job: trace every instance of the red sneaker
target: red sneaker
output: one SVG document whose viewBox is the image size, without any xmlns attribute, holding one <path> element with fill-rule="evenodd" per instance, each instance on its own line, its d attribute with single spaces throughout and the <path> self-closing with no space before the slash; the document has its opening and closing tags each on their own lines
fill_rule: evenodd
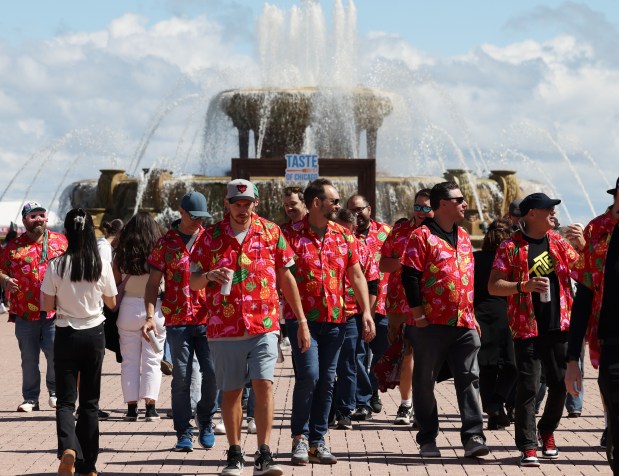
<svg viewBox="0 0 619 476">
<path fill-rule="evenodd" d="M 542 457 L 549 459 L 555 459 L 559 457 L 559 451 L 555 444 L 554 436 L 552 432 L 548 434 L 540 434 L 540 441 L 542 449 Z"/>
</svg>

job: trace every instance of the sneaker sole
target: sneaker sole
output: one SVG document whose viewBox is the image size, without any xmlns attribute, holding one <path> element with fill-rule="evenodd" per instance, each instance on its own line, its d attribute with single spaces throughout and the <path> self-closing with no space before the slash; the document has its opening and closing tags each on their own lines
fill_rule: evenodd
<svg viewBox="0 0 619 476">
<path fill-rule="evenodd" d="M 465 452 L 464 455 L 466 457 L 479 457 L 488 455 L 490 452 L 488 448 L 482 448 L 469 452 Z"/>
<path fill-rule="evenodd" d="M 296 466 L 304 466 L 309 464 L 309 457 L 308 459 L 294 458 L 295 457 L 291 458 L 291 463 Z"/>
<path fill-rule="evenodd" d="M 270 468 L 264 471 L 257 469 L 254 465 L 254 469 L 253 474 L 259 476 L 280 476 L 284 474 L 283 470 L 280 468 Z"/>
<path fill-rule="evenodd" d="M 337 425 L 336 425 L 335 429 L 342 430 L 352 430 L 353 427 L 351 423 L 351 425 L 343 424 L 339 424 Z"/>
<path fill-rule="evenodd" d="M 410 425 L 411 423 L 410 419 L 407 420 L 403 419 L 396 419 L 393 424 L 396 425 Z"/>
<path fill-rule="evenodd" d="M 143 419 L 147 422 L 157 421 L 161 420 L 161 417 L 157 416 L 158 417 L 146 417 Z"/>
<path fill-rule="evenodd" d="M 123 421 L 130 422 L 136 422 L 138 419 L 138 417 L 123 417 Z"/>
<path fill-rule="evenodd" d="M 175 446 L 173 450 L 173 451 L 178 452 L 193 452 L 193 448 L 191 447 L 177 447 Z"/>
<path fill-rule="evenodd" d="M 329 465 L 333 465 L 337 463 L 337 460 L 326 460 L 315 457 L 310 456 L 309 458 L 309 462 L 313 464 Z"/>
<path fill-rule="evenodd" d="M 441 453 L 439 452 L 420 452 L 420 456 L 424 458 L 439 458 L 441 457 Z"/>
<path fill-rule="evenodd" d="M 540 456 L 541 458 L 546 459 L 557 459 L 559 458 L 559 454 L 558 453 L 554 455 L 546 455 L 542 453 Z"/>
<path fill-rule="evenodd" d="M 539 467 L 540 465 L 539 461 L 535 462 L 520 462 L 520 466 L 523 467 Z"/>
</svg>

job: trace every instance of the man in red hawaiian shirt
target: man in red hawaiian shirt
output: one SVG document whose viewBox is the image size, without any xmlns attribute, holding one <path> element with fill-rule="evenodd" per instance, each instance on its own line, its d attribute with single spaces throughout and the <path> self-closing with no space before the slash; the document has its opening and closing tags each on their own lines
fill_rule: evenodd
<svg viewBox="0 0 619 476">
<path fill-rule="evenodd" d="M 372 412 L 379 413 L 382 409 L 382 404 L 378 391 L 378 382 L 373 371 L 375 365 L 382 356 L 388 346 L 387 331 L 387 321 L 385 305 L 389 275 L 381 272 L 380 274 L 374 311 L 374 319 L 376 331 L 376 337 L 368 344 L 362 342 L 357 352 L 358 370 L 356 397 L 356 410 L 351 417 L 353 421 L 362 421 L 371 418 Z M 364 196 L 358 194 L 350 197 L 347 202 L 347 209 L 354 212 L 357 216 L 357 225 L 355 231 L 355 237 L 365 244 L 372 255 L 375 263 L 379 263 L 381 255 L 381 248 L 392 228 L 387 224 L 378 222 L 371 218 L 372 208 Z M 372 353 L 372 361 L 368 362 L 369 349 Z"/>
<path fill-rule="evenodd" d="M 40 288 L 50 260 L 63 254 L 67 247 L 67 241 L 64 235 L 47 230 L 48 217 L 46 209 L 38 202 L 26 202 L 22 209 L 22 221 L 26 231 L 2 249 L 0 257 L 0 282 L 9 296 L 10 309 L 9 320 L 15 323 L 15 331 L 21 354 L 23 403 L 18 406 L 17 411 L 28 412 L 39 409 L 40 381 L 39 357 L 42 350 L 47 361 L 46 384 L 49 395 L 49 405 L 54 409 L 56 405 L 53 348 L 55 331 L 54 320 L 55 312 L 43 312 L 40 307 Z"/>
<path fill-rule="evenodd" d="M 508 297 L 508 320 L 513 336 L 516 361 L 518 371 L 515 402 L 515 442 L 521 453 L 520 466 L 539 466 L 537 455 L 538 438 L 536 434 L 535 399 L 540 383 L 540 373 L 543 365 L 548 394 L 543 414 L 537 426 L 542 443 L 542 457 L 550 459 L 558 458 L 559 452 L 556 447 L 553 434 L 560 422 L 566 397 L 565 378 L 565 362 L 572 297 L 570 278 L 570 269 L 579 257 L 569 242 L 552 230 L 555 226 L 555 206 L 561 202 L 557 199 L 551 199 L 543 193 L 534 193 L 524 198 L 519 206 L 521 214 L 520 229 L 500 245 L 496 253 L 488 285 L 490 294 Z M 541 299 L 541 293 L 549 294 L 550 299 Z"/>
<path fill-rule="evenodd" d="M 411 311 L 411 316 L 407 322 L 406 334 L 413 348 L 415 367 L 413 375 L 413 400 L 419 432 L 416 437 L 422 457 L 440 457 L 440 452 L 436 445 L 436 437 L 438 433 L 438 416 L 434 390 L 436 376 L 443 363 L 447 362 L 452 372 L 462 421 L 461 436 L 465 456 L 478 457 L 489 453 L 483 433 L 483 421 L 478 384 L 479 374 L 477 359 L 480 341 L 473 308 L 474 266 L 472 247 L 469 237 L 465 230 L 455 224 L 463 218 L 467 204 L 456 182 L 442 182 L 433 187 L 430 194 L 430 201 L 435 218 L 428 218 L 413 231 L 402 258 L 402 281 Z"/>
<path fill-rule="evenodd" d="M 193 191 L 186 194 L 181 200 L 179 211 L 181 216 L 178 226 L 172 228 L 160 239 L 147 260 L 150 268 L 150 275 L 145 290 L 146 322 L 142 330 L 146 340 L 149 329 L 157 333 L 153 319 L 161 280 L 164 279 L 165 289 L 161 310 L 165 319 L 166 339 L 170 347 L 173 367 L 172 376 L 172 411 L 177 440 L 174 451 L 193 452 L 193 426 L 189 423 L 192 415 L 190 389 L 192 369 L 195 354 L 202 373 L 201 398 L 197 405 L 195 418 L 199 431 L 198 440 L 201 446 L 207 449 L 214 447 L 215 438 L 212 427 L 212 418 L 217 409 L 217 389 L 215 381 L 214 368 L 206 332 L 207 305 L 204 291 L 191 291 L 190 286 L 190 258 L 192 250 L 204 231 L 202 220 L 210 215 L 207 211 L 206 199 L 203 194 Z"/>
<path fill-rule="evenodd" d="M 317 179 L 309 184 L 304 193 L 304 200 L 309 212 L 304 219 L 290 226 L 284 233 L 288 242 L 295 254 L 295 266 L 293 271 L 299 290 L 311 337 L 311 347 L 305 354 L 292 339 L 291 346 L 297 369 L 295 380 L 291 425 L 293 444 L 292 464 L 302 465 L 312 462 L 323 464 L 333 464 L 338 461 L 325 445 L 324 437 L 328 429 L 328 418 L 331 405 L 336 366 L 345 331 L 344 294 L 344 275 L 348 277 L 361 308 L 363 326 L 362 333 L 365 340 L 369 341 L 375 337 L 374 323 L 369 304 L 367 283 L 361 269 L 353 237 L 342 227 L 334 223 L 340 204 L 339 194 L 330 181 L 325 179 Z M 290 309 L 286 304 L 284 312 L 289 335 L 296 335 L 298 325 Z"/>
<path fill-rule="evenodd" d="M 419 227 L 426 218 L 432 218 L 434 214 L 430 205 L 430 189 L 421 189 L 415 194 L 412 218 L 403 220 L 396 223 L 388 236 L 381 249 L 381 256 L 379 264 L 381 271 L 389 274 L 386 302 L 386 307 L 388 322 L 388 339 L 391 345 L 398 345 L 398 341 L 403 339 L 402 331 L 411 314 L 402 285 L 401 274 L 402 267 L 400 261 L 412 232 L 415 228 Z M 411 344 L 405 344 L 402 357 L 401 368 L 399 376 L 399 389 L 401 400 L 394 422 L 395 425 L 409 425 L 413 417 L 412 396 L 413 355 Z"/>
<path fill-rule="evenodd" d="M 603 214 L 593 219 L 584 230 L 585 245 L 580 259 L 573 268 L 572 277 L 578 283 L 571 316 L 567 357 L 567 367 L 565 381 L 567 391 L 576 398 L 582 390 L 582 376 L 579 364 L 583 339 L 587 334 L 592 365 L 599 370 L 598 382 L 607 412 L 608 429 L 603 433 L 607 436 L 609 432 L 612 440 L 607 443 L 607 455 L 615 474 L 619 472 L 619 373 L 619 321 L 617 314 L 619 307 L 619 177 L 615 187 L 606 191 L 614 197 L 613 205 Z"/>
<path fill-rule="evenodd" d="M 209 312 L 208 336 L 215 365 L 215 373 L 218 387 L 223 393 L 222 410 L 229 446 L 226 465 L 221 474 L 240 474 L 244 464 L 243 453 L 241 448 L 242 394 L 246 381 L 250 379 L 255 397 L 255 419 L 258 444 L 258 456 L 254 463 L 256 474 L 281 474 L 281 468 L 275 464 L 269 446 L 273 417 L 273 382 L 278 351 L 279 307 L 278 283 L 299 324 L 297 343 L 304 353 L 310 346 L 309 334 L 296 283 L 289 269 L 294 263 L 294 255 L 277 225 L 260 217 L 254 212 L 255 196 L 253 184 L 247 180 L 237 179 L 228 183 L 225 204 L 228 211 L 223 220 L 207 228 L 192 253 L 192 260 L 195 265 L 191 281 L 192 290 L 205 289 Z M 227 283 L 230 288 L 229 293 L 223 291 Z"/>
</svg>

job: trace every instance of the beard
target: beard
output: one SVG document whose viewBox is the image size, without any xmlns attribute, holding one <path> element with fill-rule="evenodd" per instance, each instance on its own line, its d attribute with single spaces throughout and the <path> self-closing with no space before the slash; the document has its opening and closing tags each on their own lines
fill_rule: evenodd
<svg viewBox="0 0 619 476">
<path fill-rule="evenodd" d="M 26 227 L 26 231 L 33 234 L 41 236 L 44 232 L 46 227 L 45 224 L 31 224 L 30 226 Z"/>
</svg>

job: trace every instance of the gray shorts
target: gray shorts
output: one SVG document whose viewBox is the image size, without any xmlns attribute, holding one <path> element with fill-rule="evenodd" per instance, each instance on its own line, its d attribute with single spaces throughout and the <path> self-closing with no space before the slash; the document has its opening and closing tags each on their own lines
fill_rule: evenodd
<svg viewBox="0 0 619 476">
<path fill-rule="evenodd" d="M 215 376 L 218 389 L 224 392 L 243 388 L 248 380 L 267 380 L 274 381 L 275 366 L 278 355 L 278 334 L 273 331 L 243 340 L 229 340 L 223 339 L 208 342 L 213 359 L 215 371 Z"/>
</svg>

